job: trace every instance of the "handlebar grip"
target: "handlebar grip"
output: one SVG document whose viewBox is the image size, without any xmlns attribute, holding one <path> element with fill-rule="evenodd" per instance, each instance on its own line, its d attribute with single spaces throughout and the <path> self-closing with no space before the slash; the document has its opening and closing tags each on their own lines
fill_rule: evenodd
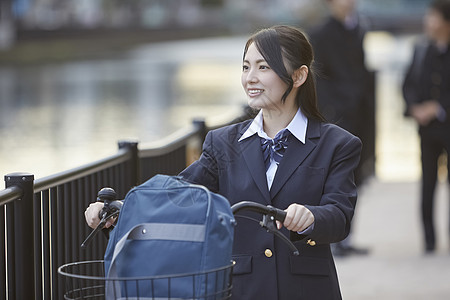
<svg viewBox="0 0 450 300">
<path fill-rule="evenodd" d="M 293 255 L 299 255 L 299 252 L 295 245 L 291 242 L 289 238 L 284 235 L 277 230 L 274 220 L 281 221 L 279 222 L 284 223 L 287 213 L 282 210 L 269 205 L 268 206 L 253 202 L 247 201 L 243 201 L 233 204 L 231 207 L 232 212 L 235 216 L 240 210 L 246 210 L 255 212 L 263 214 L 263 220 L 259 222 L 261 226 L 267 230 L 268 232 L 272 233 L 280 238 L 289 246 L 292 251 Z"/>
<path fill-rule="evenodd" d="M 283 223 L 286 217 L 287 213 L 286 211 L 270 206 L 267 206 L 272 209 L 273 209 L 274 212 L 273 215 L 275 219 L 276 220 L 281 222 L 282 223 Z"/>
<path fill-rule="evenodd" d="M 232 205 L 231 209 L 232 209 L 233 215 L 242 210 L 247 210 L 256 212 L 272 216 L 277 220 L 283 223 L 286 217 L 286 212 L 282 210 L 269 205 L 267 206 L 259 203 L 248 201 L 243 201 Z"/>
</svg>

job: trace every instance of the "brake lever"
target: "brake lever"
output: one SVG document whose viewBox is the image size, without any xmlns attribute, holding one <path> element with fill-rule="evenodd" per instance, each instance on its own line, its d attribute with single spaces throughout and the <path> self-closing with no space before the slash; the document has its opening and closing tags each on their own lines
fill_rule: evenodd
<svg viewBox="0 0 450 300">
<path fill-rule="evenodd" d="M 99 214 L 100 221 L 96 228 L 91 232 L 81 245 L 81 248 L 84 249 L 89 245 L 93 237 L 102 229 L 103 229 L 108 219 L 109 219 L 118 215 L 123 204 L 120 200 L 115 200 L 117 195 L 113 188 L 102 188 L 98 193 L 97 201 L 105 203 Z"/>
<path fill-rule="evenodd" d="M 281 233 L 276 226 L 276 222 L 274 217 L 273 216 L 265 215 L 264 213 L 262 221 L 259 222 L 260 226 L 267 230 L 267 232 L 271 233 L 280 238 L 287 244 L 293 253 L 293 255 L 297 256 L 299 255 L 299 251 L 291 241 L 291 240 Z"/>
<path fill-rule="evenodd" d="M 81 245 L 81 248 L 84 249 L 89 245 L 92 239 L 99 231 L 103 229 L 108 219 L 116 216 L 119 214 L 120 210 L 116 210 L 108 213 L 107 212 L 103 214 L 102 218 L 97 226 L 88 236 Z"/>
</svg>

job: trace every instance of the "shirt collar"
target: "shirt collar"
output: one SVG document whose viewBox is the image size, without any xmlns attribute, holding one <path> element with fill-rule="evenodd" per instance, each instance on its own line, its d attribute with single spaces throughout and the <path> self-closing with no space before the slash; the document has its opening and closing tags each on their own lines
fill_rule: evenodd
<svg viewBox="0 0 450 300">
<path fill-rule="evenodd" d="M 300 141 L 305 144 L 306 137 L 306 133 L 308 121 L 307 117 L 301 112 L 301 109 L 298 109 L 297 113 L 291 121 L 286 128 Z M 239 142 L 247 138 L 256 134 L 264 138 L 268 138 L 267 134 L 263 131 L 263 119 L 262 110 L 261 110 L 244 133 L 239 139 L 238 142 Z"/>
</svg>

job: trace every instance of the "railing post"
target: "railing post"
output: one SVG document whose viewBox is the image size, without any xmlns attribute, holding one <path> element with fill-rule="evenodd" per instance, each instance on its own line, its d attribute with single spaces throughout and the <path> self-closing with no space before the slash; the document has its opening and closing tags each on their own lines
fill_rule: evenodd
<svg viewBox="0 0 450 300">
<path fill-rule="evenodd" d="M 201 139 L 201 143 L 202 145 L 204 141 L 207 133 L 207 131 L 205 119 L 201 118 L 196 118 L 192 120 L 193 124 L 199 131 L 199 135 Z"/>
<path fill-rule="evenodd" d="M 22 190 L 22 194 L 21 198 L 6 206 L 7 211 L 6 218 L 9 219 L 7 223 L 8 265 L 8 287 L 10 299 L 34 299 L 35 283 L 35 277 L 34 268 L 35 264 L 34 249 L 34 232 L 33 221 L 34 175 L 27 173 L 12 173 L 4 176 L 6 188 L 16 186 Z M 15 293 L 15 297 L 11 297 L 11 293 Z"/>
<path fill-rule="evenodd" d="M 138 142 L 134 141 L 119 141 L 118 144 L 119 149 L 127 149 L 132 152 L 132 157 L 130 175 L 131 186 L 135 186 L 140 184 L 141 182 L 141 174 L 139 158 L 138 146 Z"/>
<path fill-rule="evenodd" d="M 187 141 L 186 150 L 186 166 L 188 166 L 198 159 L 200 157 L 202 150 L 202 145 L 206 136 L 207 131 L 206 126 L 205 120 L 202 118 L 196 118 L 191 121 L 193 125 L 197 131 L 195 137 Z"/>
</svg>

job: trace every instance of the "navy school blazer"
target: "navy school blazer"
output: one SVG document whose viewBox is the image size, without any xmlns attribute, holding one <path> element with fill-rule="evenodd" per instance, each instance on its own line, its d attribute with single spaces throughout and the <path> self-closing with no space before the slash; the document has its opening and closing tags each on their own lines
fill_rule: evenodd
<svg viewBox="0 0 450 300">
<path fill-rule="evenodd" d="M 313 300 L 342 299 L 335 266 L 330 247 L 330 243 L 341 241 L 348 235 L 356 203 L 357 195 L 353 172 L 358 164 L 362 145 L 360 139 L 336 125 L 308 120 L 308 124 L 305 144 L 297 140 L 292 134 L 289 138 L 289 145 L 279 166 L 270 191 L 268 189 L 260 141 L 257 134 L 238 142 L 238 140 L 250 125 L 251 119 L 243 122 L 210 131 L 206 136 L 201 157 L 179 174 L 185 179 L 205 186 L 212 191 L 219 193 L 227 198 L 231 205 L 241 201 L 252 201 L 276 207 L 284 210 L 292 203 L 304 204 L 313 214 L 315 218 L 314 229 L 306 236 L 290 232 L 283 227 L 282 232 L 290 237 L 299 251 L 300 256 L 294 256 L 284 242 L 262 229 L 258 223 L 238 216 L 233 248 L 233 259 L 236 263 L 233 272 L 233 299 L 253 300 Z"/>
</svg>

